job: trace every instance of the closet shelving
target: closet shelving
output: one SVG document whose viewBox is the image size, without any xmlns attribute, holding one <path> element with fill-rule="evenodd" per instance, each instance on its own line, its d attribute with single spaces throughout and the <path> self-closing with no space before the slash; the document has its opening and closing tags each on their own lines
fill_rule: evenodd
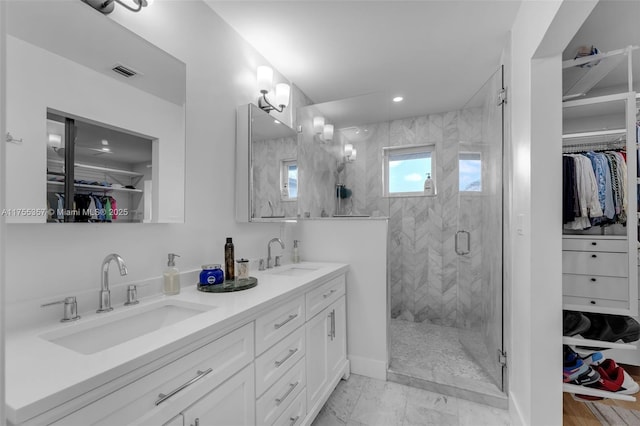
<svg viewBox="0 0 640 426">
<path fill-rule="evenodd" d="M 627 226 L 606 227 L 595 229 L 600 232 L 596 235 L 593 228 L 589 231 L 565 231 L 563 237 L 563 309 L 577 311 L 621 315 L 638 316 L 637 250 L 638 246 L 637 226 L 638 220 L 636 191 L 639 180 L 637 176 L 636 111 L 636 95 L 634 91 L 563 102 L 565 119 L 574 120 L 570 131 L 563 135 L 563 152 L 582 152 L 590 150 L 602 151 L 622 148 L 626 150 L 627 178 Z M 637 344 L 616 343 L 572 337 L 563 337 L 563 345 L 597 348 L 637 350 Z M 629 401 L 636 401 L 636 397 L 569 384 L 563 384 L 563 392 Z M 612 124 L 603 128 L 599 120 L 608 114 L 610 105 L 615 117 Z M 630 50 L 622 49 L 630 55 Z"/>
</svg>

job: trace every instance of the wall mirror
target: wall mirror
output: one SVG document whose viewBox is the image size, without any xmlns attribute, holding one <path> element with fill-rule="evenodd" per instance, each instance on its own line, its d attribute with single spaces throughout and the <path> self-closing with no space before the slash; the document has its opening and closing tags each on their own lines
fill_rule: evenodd
<svg viewBox="0 0 640 426">
<path fill-rule="evenodd" d="M 237 118 L 236 164 L 236 219 L 241 222 L 280 221 L 297 217 L 298 184 L 297 133 L 289 127 L 253 104 L 238 107 Z"/>
<path fill-rule="evenodd" d="M 186 65 L 114 21 L 81 2 L 48 2 L 8 2 L 7 9 L 7 128 L 13 138 L 7 138 L 7 219 L 8 223 L 83 222 L 136 223 L 184 223 Z M 79 211 L 89 198 L 116 203 L 115 217 L 101 218 L 98 211 L 90 212 Z M 63 214 L 59 216 L 58 207 L 63 207 Z"/>
</svg>

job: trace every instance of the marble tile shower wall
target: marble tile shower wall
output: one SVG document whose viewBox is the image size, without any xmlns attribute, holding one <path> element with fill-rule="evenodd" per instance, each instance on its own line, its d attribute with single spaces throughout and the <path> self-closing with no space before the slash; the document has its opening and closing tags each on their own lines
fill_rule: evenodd
<svg viewBox="0 0 640 426">
<path fill-rule="evenodd" d="M 253 177 L 253 215 L 258 218 L 272 214 L 267 202 L 271 201 L 273 205 L 273 215 L 284 215 L 288 217 L 295 217 L 297 212 L 296 201 L 283 201 L 280 192 L 280 164 L 282 160 L 297 159 L 297 137 L 289 137 L 252 142 L 252 158 L 254 158 Z"/>
<path fill-rule="evenodd" d="M 468 328 L 479 324 L 482 311 L 481 281 L 482 243 L 483 198 L 476 195 L 462 195 L 458 201 L 458 152 L 482 149 L 482 107 L 360 126 L 356 135 L 352 128 L 343 142 L 351 142 L 358 151 L 358 161 L 346 165 L 345 182 L 353 192 L 353 213 L 389 217 L 390 236 L 389 261 L 392 317 L 418 322 L 427 321 L 442 325 Z M 435 173 L 438 197 L 410 197 L 382 198 L 382 148 L 387 146 L 418 145 L 434 144 L 436 148 Z M 459 256 L 454 251 L 455 235 L 459 228 L 471 232 L 471 255 Z"/>
</svg>

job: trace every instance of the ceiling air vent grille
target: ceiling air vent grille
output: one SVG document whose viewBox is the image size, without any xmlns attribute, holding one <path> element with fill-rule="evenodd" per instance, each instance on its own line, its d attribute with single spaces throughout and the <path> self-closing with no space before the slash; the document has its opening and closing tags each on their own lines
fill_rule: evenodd
<svg viewBox="0 0 640 426">
<path fill-rule="evenodd" d="M 137 72 L 123 65 L 116 65 L 111 69 L 115 72 L 127 78 L 130 78 L 138 74 Z"/>
</svg>

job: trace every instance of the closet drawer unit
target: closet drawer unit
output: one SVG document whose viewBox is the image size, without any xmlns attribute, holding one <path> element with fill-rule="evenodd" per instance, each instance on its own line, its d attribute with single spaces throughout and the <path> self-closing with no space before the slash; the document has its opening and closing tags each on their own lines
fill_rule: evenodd
<svg viewBox="0 0 640 426">
<path fill-rule="evenodd" d="M 291 404 L 280 416 L 273 424 L 275 426 L 296 426 L 302 423 L 307 413 L 306 410 L 306 388 L 302 391 Z"/>
<path fill-rule="evenodd" d="M 568 296 L 563 296 L 563 305 L 571 305 L 595 307 L 608 308 L 625 309 L 629 309 L 629 302 L 627 301 L 614 300 L 595 298 L 580 297 Z"/>
<path fill-rule="evenodd" d="M 124 387 L 82 408 L 52 424 L 59 425 L 75 425 L 86 424 L 107 426 L 136 424 L 141 425 L 155 425 L 164 423 L 165 419 L 169 419 L 204 392 L 219 385 L 253 361 L 253 323 L 250 323 L 168 364 Z"/>
<path fill-rule="evenodd" d="M 303 390 L 306 386 L 305 365 L 304 357 L 296 364 L 289 371 L 259 398 L 256 403 L 256 424 L 270 426 L 289 406 Z"/>
<path fill-rule="evenodd" d="M 305 322 L 305 310 L 304 295 L 298 298 L 282 305 L 257 318 L 255 322 L 256 326 L 256 345 L 256 356 L 262 353 Z"/>
<path fill-rule="evenodd" d="M 563 238 L 562 247 L 563 250 L 578 251 L 588 251 L 611 252 L 627 253 L 629 246 L 627 240 L 619 239 L 587 239 Z"/>
<path fill-rule="evenodd" d="M 258 357 L 255 362 L 256 366 L 256 395 L 260 396 L 272 385 L 292 366 L 305 355 L 305 327 L 301 327 L 285 338 L 270 349 Z"/>
<path fill-rule="evenodd" d="M 629 282 L 627 278 L 622 278 L 602 276 L 596 276 L 568 274 L 563 274 L 563 295 L 570 296 L 616 300 L 625 301 L 629 299 Z"/>
<path fill-rule="evenodd" d="M 563 251 L 562 255 L 563 257 L 563 273 L 574 274 L 594 275 L 618 277 L 628 277 L 628 261 L 629 263 L 628 254 L 624 253 L 594 252 L 568 251 Z"/>
<path fill-rule="evenodd" d="M 345 293 L 345 276 L 344 274 L 331 280 L 317 288 L 307 293 L 306 298 L 306 305 L 307 319 L 310 319 L 323 310 Z"/>
</svg>

